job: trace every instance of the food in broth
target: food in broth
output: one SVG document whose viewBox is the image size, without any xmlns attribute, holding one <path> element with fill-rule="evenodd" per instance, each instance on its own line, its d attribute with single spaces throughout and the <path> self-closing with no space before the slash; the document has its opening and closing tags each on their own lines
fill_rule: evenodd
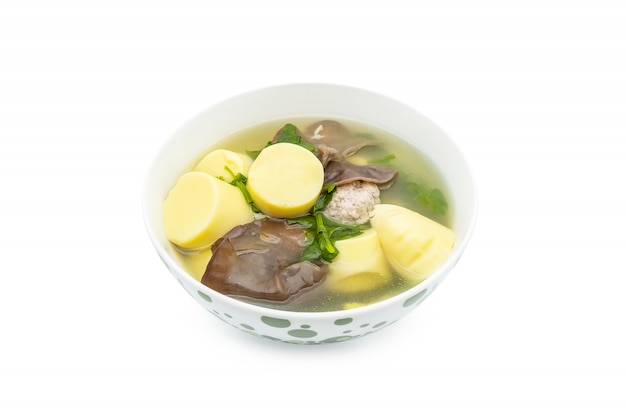
<svg viewBox="0 0 626 417">
<path fill-rule="evenodd" d="M 327 311 L 366 305 L 395 295 L 426 279 L 447 257 L 454 246 L 456 237 L 452 229 L 444 183 L 426 158 L 405 142 L 377 129 L 352 122 L 299 120 L 300 129 L 290 121 L 267 123 L 242 131 L 214 145 L 171 189 L 163 204 L 163 218 L 166 235 L 175 248 L 182 266 L 203 284 L 226 295 L 263 306 L 299 311 Z"/>
</svg>

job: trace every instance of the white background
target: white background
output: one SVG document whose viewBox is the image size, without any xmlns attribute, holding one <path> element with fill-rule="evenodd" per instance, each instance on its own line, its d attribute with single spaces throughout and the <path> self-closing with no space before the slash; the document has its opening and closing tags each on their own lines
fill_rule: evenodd
<svg viewBox="0 0 626 417">
<path fill-rule="evenodd" d="M 620 0 L 362 1 L 2 0 L 0 14 L 0 414 L 7 415 L 145 415 L 149 411 L 175 415 L 232 415 L 235 411 L 274 412 L 278 415 L 358 415 L 366 411 L 396 415 L 558 415 L 623 416 L 626 411 L 625 273 L 626 241 L 626 152 L 626 4 Z M 141 188 L 148 165 L 160 146 L 181 124 L 213 103 L 251 89 L 288 82 L 332 82 L 370 89 L 404 101 L 436 122 L 458 142 L 473 167 L 480 194 L 480 213 L 474 236 L 461 261 L 433 296 L 407 317 L 377 334 L 350 342 L 320 346 L 291 346 L 258 339 L 225 325 L 193 302 L 163 267 L 145 234 L 140 205 Z"/>
</svg>

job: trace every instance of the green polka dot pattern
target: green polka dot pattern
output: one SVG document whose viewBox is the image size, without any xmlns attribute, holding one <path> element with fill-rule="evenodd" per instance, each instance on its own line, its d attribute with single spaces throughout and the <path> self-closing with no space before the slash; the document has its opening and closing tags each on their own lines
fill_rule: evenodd
<svg viewBox="0 0 626 417">
<path fill-rule="evenodd" d="M 211 303 L 212 301 L 212 299 L 207 295 L 200 291 L 197 292 L 200 297 L 206 301 Z"/>
<path fill-rule="evenodd" d="M 299 338 L 310 338 L 316 336 L 317 334 L 316 332 L 311 330 L 305 329 L 292 329 L 294 330 L 289 330 L 287 333 L 291 336 Z"/>
<path fill-rule="evenodd" d="M 408 307 L 412 305 L 417 303 L 423 298 L 427 291 L 426 288 L 415 295 L 409 298 L 403 303 L 403 307 Z"/>
<path fill-rule="evenodd" d="M 285 328 L 290 326 L 291 324 L 289 320 L 277 318 L 270 317 L 266 316 L 262 316 L 261 319 L 262 322 L 272 327 L 281 328 Z"/>
<path fill-rule="evenodd" d="M 390 310 L 393 314 L 381 316 L 379 312 L 369 315 L 363 314 L 358 310 L 354 310 L 354 316 L 348 316 L 350 311 L 344 311 L 347 316 L 337 318 L 337 315 L 330 315 L 330 319 L 318 320 L 318 316 L 312 315 L 311 321 L 307 321 L 304 314 L 299 320 L 282 318 L 279 311 L 276 316 L 268 315 L 255 316 L 250 314 L 243 316 L 239 310 L 228 307 L 204 292 L 199 290 L 195 291 L 185 288 L 191 294 L 195 293 L 203 306 L 212 314 L 224 322 L 251 335 L 270 340 L 294 344 L 325 344 L 336 343 L 360 338 L 366 335 L 376 332 L 391 325 L 409 310 L 423 301 L 430 290 L 426 288 L 407 298 L 398 300 L 398 305 Z"/>
</svg>

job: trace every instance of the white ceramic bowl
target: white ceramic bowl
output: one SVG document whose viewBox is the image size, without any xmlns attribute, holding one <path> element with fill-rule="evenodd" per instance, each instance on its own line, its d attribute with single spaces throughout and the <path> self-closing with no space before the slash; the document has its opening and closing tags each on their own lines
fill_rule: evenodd
<svg viewBox="0 0 626 417">
<path fill-rule="evenodd" d="M 477 206 L 474 183 L 465 158 L 452 140 L 442 130 L 421 114 L 399 102 L 377 93 L 346 86 L 322 84 L 294 84 L 269 87 L 237 96 L 210 107 L 188 122 L 169 139 L 156 156 L 149 170 L 143 192 L 143 212 L 148 234 L 159 256 L 171 273 L 196 302 L 219 319 L 247 333 L 278 341 L 305 344 L 328 343 L 349 340 L 375 332 L 393 323 L 411 311 L 432 293 L 461 257 L 471 236 L 476 220 Z M 422 152 L 439 168 L 449 189 L 448 201 L 454 209 L 453 228 L 457 235 L 457 243 L 450 256 L 440 268 L 427 279 L 401 294 L 374 304 L 344 311 L 324 312 L 295 312 L 270 309 L 239 301 L 219 293 L 205 286 L 193 278 L 177 263 L 175 255 L 164 234 L 161 215 L 162 202 L 179 177 L 213 142 L 240 130 L 270 120 L 307 117 L 312 116 L 353 120 L 379 128 L 406 140 Z"/>
</svg>

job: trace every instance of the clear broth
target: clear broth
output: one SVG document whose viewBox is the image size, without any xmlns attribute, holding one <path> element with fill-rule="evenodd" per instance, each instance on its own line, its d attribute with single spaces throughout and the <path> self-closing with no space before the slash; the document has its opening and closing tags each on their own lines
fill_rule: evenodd
<svg viewBox="0 0 626 417">
<path fill-rule="evenodd" d="M 407 193 L 405 185 L 409 182 L 419 183 L 431 188 L 440 189 L 450 205 L 446 184 L 441 175 L 432 163 L 420 152 L 407 142 L 375 127 L 352 121 L 334 118 L 345 126 L 353 135 L 370 140 L 374 145 L 365 147 L 347 160 L 357 164 L 365 164 L 373 160 L 378 160 L 392 154 L 394 158 L 388 161 L 371 163 L 392 166 L 400 172 L 397 182 L 389 189 L 381 191 L 381 203 L 400 205 L 418 212 L 448 227 L 452 227 L 453 207 L 449 206 L 445 215 L 438 214 L 421 204 L 414 196 Z M 384 300 L 400 293 L 415 285 L 394 273 L 388 284 L 375 289 L 356 293 L 341 293 L 330 291 L 323 282 L 311 288 L 306 289 L 284 302 L 276 302 L 239 297 L 233 297 L 245 302 L 276 309 L 311 312 L 342 310 L 361 306 Z M 192 167 L 207 153 L 216 149 L 227 149 L 237 152 L 243 153 L 262 149 L 286 123 L 291 123 L 302 130 L 321 118 L 299 118 L 295 119 L 270 121 L 244 129 L 216 142 L 193 162 Z M 204 273 L 211 254 L 209 250 L 198 252 L 184 252 L 176 251 L 180 264 L 191 276 L 200 281 Z"/>
</svg>

